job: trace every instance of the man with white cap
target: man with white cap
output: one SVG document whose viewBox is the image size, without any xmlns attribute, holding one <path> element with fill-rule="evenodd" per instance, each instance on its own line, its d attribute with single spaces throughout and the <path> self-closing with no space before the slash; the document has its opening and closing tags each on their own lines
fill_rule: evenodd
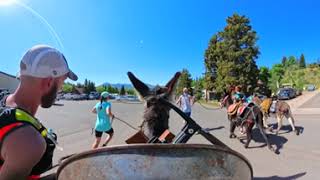
<svg viewBox="0 0 320 180">
<path fill-rule="evenodd" d="M 52 158 L 55 145 L 47 130 L 35 116 L 37 110 L 40 105 L 44 108 L 48 108 L 52 106 L 59 90 L 67 78 L 76 81 L 78 78 L 69 68 L 66 60 L 63 54 L 54 48 L 44 45 L 37 45 L 28 50 L 20 62 L 20 83 L 16 91 L 2 100 L 2 108 L 0 108 L 0 172 L 0 180 L 17 179 L 39 179 L 41 174 L 51 168 L 52 164 Z"/>
</svg>

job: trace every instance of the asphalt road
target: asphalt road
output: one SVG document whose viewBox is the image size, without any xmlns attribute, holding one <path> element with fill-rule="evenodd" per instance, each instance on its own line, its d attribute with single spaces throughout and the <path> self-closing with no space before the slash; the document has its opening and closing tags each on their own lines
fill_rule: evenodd
<svg viewBox="0 0 320 180">
<path fill-rule="evenodd" d="M 250 149 L 245 149 L 239 140 L 231 139 L 228 138 L 229 125 L 226 116 L 226 112 L 224 109 L 220 110 L 211 110 L 205 109 L 197 103 L 193 107 L 192 118 L 204 128 L 216 129 L 210 132 L 217 137 L 233 149 L 244 155 L 251 163 L 253 167 L 255 179 L 319 179 L 320 173 L 320 142 L 319 144 L 320 134 L 318 128 L 320 124 L 320 115 L 295 115 L 296 124 L 303 133 L 298 136 L 288 131 L 291 129 L 288 125 L 288 121 L 284 121 L 284 126 L 282 131 L 279 136 L 270 134 L 270 140 L 273 146 L 277 148 L 279 154 L 276 154 L 263 147 L 264 143 L 261 136 L 255 131 L 253 140 L 250 145 Z M 46 126 L 54 129 L 58 134 L 58 140 L 64 151 L 55 151 L 55 163 L 61 157 L 69 154 L 81 152 L 90 149 L 95 137 L 90 134 L 95 123 L 95 115 L 91 113 L 91 109 L 95 105 L 96 101 L 60 101 L 61 104 L 48 109 L 40 109 L 37 116 Z M 112 110 L 116 116 L 126 121 L 136 127 L 141 124 L 143 111 L 143 104 L 133 104 L 113 103 Z M 109 145 L 123 145 L 125 140 L 136 132 L 121 122 L 115 120 L 113 127 L 115 131 L 114 137 L 111 141 Z M 170 117 L 170 130 L 176 134 L 183 125 L 183 120 L 176 114 L 172 111 Z M 208 143 L 205 139 L 197 135 L 192 138 L 189 143 Z M 275 119 L 271 118 L 269 123 L 275 123 Z M 314 106 L 319 106 L 316 102 Z"/>
<path fill-rule="evenodd" d="M 308 101 L 301 105 L 300 107 L 303 108 L 320 108 L 320 93 L 317 94 Z"/>
</svg>

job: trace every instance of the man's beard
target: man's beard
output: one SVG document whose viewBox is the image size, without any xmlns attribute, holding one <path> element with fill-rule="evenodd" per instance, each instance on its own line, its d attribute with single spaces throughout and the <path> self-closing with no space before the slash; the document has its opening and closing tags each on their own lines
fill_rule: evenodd
<svg viewBox="0 0 320 180">
<path fill-rule="evenodd" d="M 41 101 L 41 107 L 46 108 L 50 108 L 54 103 L 57 95 L 58 89 L 57 85 L 55 82 L 53 86 L 48 93 L 42 96 Z"/>
</svg>

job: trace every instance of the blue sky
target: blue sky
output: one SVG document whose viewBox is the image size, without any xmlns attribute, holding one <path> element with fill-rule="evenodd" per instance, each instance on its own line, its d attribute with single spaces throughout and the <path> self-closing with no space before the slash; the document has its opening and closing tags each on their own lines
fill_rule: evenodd
<svg viewBox="0 0 320 180">
<path fill-rule="evenodd" d="M 16 5 L 0 6 L 0 70 L 14 75 L 18 70 L 18 65 L 21 57 L 26 50 L 36 44 L 48 44 L 62 50 L 71 67 L 80 77 L 79 82 L 83 82 L 85 78 L 92 80 L 98 85 L 104 82 L 119 83 L 129 83 L 126 72 L 130 70 L 147 83 L 154 84 L 165 84 L 172 75 L 183 68 L 187 68 L 193 77 L 200 77 L 204 71 L 204 52 L 212 35 L 221 30 L 226 24 L 225 19 L 235 13 L 245 15 L 250 18 L 251 24 L 258 35 L 259 39 L 257 43 L 261 53 L 257 61 L 258 65 L 270 66 L 280 61 L 284 55 L 299 56 L 304 53 L 308 63 L 320 58 L 320 16 L 319 12 L 320 2 L 316 0 L 284 0 L 278 1 L 256 0 L 163 0 L 159 1 L 151 0 L 19 0 L 33 9 L 48 21 L 59 36 L 64 48 L 60 47 L 58 43 L 45 24 L 37 17 L 25 9 Z"/>
</svg>

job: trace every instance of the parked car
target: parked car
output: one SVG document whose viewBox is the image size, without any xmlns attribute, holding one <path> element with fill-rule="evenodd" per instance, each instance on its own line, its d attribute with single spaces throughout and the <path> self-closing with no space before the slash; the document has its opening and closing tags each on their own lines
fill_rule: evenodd
<svg viewBox="0 0 320 180">
<path fill-rule="evenodd" d="M 95 100 L 99 99 L 100 95 L 98 92 L 90 92 L 88 97 L 90 101 L 91 100 Z"/>
<path fill-rule="evenodd" d="M 64 94 L 62 93 L 58 93 L 56 99 L 58 101 L 64 99 L 65 99 L 64 96 Z"/>
<path fill-rule="evenodd" d="M 0 88 L 0 99 L 5 96 L 10 94 L 9 90 L 8 89 Z"/>
<path fill-rule="evenodd" d="M 126 95 L 126 100 L 131 101 L 139 101 L 138 97 L 133 95 L 128 95 L 127 97 Z"/>
<path fill-rule="evenodd" d="M 89 95 L 84 93 L 82 94 L 80 94 L 80 100 L 89 100 Z"/>
<path fill-rule="evenodd" d="M 71 93 L 67 93 L 63 95 L 63 98 L 66 100 L 74 100 L 75 96 L 75 95 Z"/>
<path fill-rule="evenodd" d="M 312 91 L 316 90 L 316 88 L 314 84 L 311 84 L 307 85 L 307 89 L 306 87 L 307 91 Z"/>
<path fill-rule="evenodd" d="M 124 95 L 118 95 L 118 97 L 117 95 L 115 99 L 118 101 L 125 100 L 126 100 L 126 96 Z"/>
<path fill-rule="evenodd" d="M 291 99 L 296 97 L 296 93 L 294 89 L 292 88 L 282 88 L 278 90 L 277 96 L 279 100 L 286 100 Z"/>
<path fill-rule="evenodd" d="M 83 100 L 84 96 L 83 98 L 83 95 L 79 94 L 74 94 L 73 96 L 73 100 L 80 101 L 78 100 Z"/>
</svg>

